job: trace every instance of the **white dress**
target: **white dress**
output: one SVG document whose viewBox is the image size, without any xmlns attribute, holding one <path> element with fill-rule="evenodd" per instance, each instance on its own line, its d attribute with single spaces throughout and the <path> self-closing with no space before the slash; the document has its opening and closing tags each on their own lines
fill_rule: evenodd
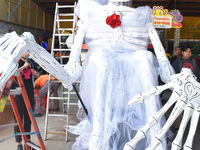
<svg viewBox="0 0 200 150">
<path fill-rule="evenodd" d="M 126 142 L 130 141 L 134 137 L 137 130 L 143 126 L 151 116 L 157 112 L 162 107 L 158 96 L 153 96 L 145 101 L 144 103 L 136 103 L 128 106 L 128 103 L 133 96 L 141 92 L 146 92 L 159 83 L 157 81 L 159 73 L 159 68 L 157 60 L 153 54 L 147 50 L 149 40 L 148 33 L 148 29 L 151 17 L 150 14 L 150 9 L 148 6 L 136 8 L 134 12 L 126 12 L 126 14 L 121 13 L 121 26 L 114 29 L 106 24 L 106 18 L 111 15 L 106 12 L 101 4 L 93 1 L 87 0 L 89 2 L 79 2 L 78 12 L 79 16 L 83 21 L 86 30 L 85 37 L 85 41 L 89 49 L 83 65 L 83 71 L 80 89 L 81 97 L 88 111 L 89 115 L 88 120 L 92 126 L 91 132 L 83 133 L 77 138 L 77 140 L 73 146 L 73 149 L 79 150 L 88 149 L 88 142 L 92 141 L 98 150 L 122 150 Z M 157 125 L 148 132 L 147 136 L 143 141 L 139 143 L 137 149 L 142 150 L 146 148 L 150 143 L 155 134 L 161 129 L 164 122 L 163 118 Z M 166 150 L 166 140 L 163 138 L 163 144 L 156 150 Z"/>
</svg>

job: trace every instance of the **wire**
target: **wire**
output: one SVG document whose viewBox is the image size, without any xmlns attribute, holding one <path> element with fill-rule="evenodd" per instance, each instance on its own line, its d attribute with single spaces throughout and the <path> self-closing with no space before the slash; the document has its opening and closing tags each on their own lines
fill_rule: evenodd
<svg viewBox="0 0 200 150">
<path fill-rule="evenodd" d="M 23 0 L 20 0 L 20 1 L 11 13 L 4 22 L 0 27 L 1 30 L 2 27 L 7 21 L 16 9 L 22 1 Z"/>
</svg>

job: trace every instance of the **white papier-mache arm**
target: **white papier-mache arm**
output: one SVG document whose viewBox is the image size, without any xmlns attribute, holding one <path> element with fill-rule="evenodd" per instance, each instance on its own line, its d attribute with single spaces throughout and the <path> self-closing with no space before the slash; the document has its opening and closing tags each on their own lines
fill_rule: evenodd
<svg viewBox="0 0 200 150">
<path fill-rule="evenodd" d="M 13 33 L 8 33 L 1 38 L 0 39 L 0 76 L 0 91 L 4 85 L 9 79 L 12 75 L 14 75 L 18 67 L 18 61 L 23 53 L 25 53 L 26 50 L 22 47 L 25 47 L 26 44 L 24 40 L 20 38 L 19 37 L 15 32 L 11 32 Z"/>
<path fill-rule="evenodd" d="M 64 68 L 66 69 L 70 76 L 71 82 L 73 83 L 77 80 L 78 80 L 81 75 L 82 71 L 82 69 L 79 62 L 79 58 L 81 54 L 81 50 L 83 41 L 85 35 L 85 31 L 83 22 L 80 19 L 78 22 L 78 30 L 76 35 L 75 36 L 74 42 L 71 49 L 70 56 L 69 60 L 67 64 Z"/>
<path fill-rule="evenodd" d="M 158 61 L 160 68 L 160 77 L 162 81 L 166 83 L 169 82 L 170 78 L 174 73 L 174 71 L 167 57 L 166 58 L 166 54 L 163 46 L 161 42 L 157 32 L 155 28 L 154 27 L 153 23 L 151 23 L 150 22 L 149 32 L 149 36 L 151 41 L 154 48 L 155 53 L 158 60 Z M 151 21 L 153 22 L 153 20 Z"/>
<path fill-rule="evenodd" d="M 29 32 L 24 32 L 20 37 L 14 32 L 6 34 L 4 37 L 3 36 L 0 40 L 0 61 L 2 65 L 1 64 L 0 71 L 1 75 L 0 80 L 0 90 L 7 81 L 16 71 L 18 67 L 18 63 L 17 63 L 20 58 L 24 53 L 28 53 L 32 59 L 38 63 L 42 68 L 51 74 L 56 78 L 61 81 L 65 87 L 71 90 L 72 88 L 70 77 L 66 70 L 58 63 L 56 59 L 49 54 L 45 49 L 36 43 L 34 38 L 32 34 Z"/>
<path fill-rule="evenodd" d="M 53 56 L 42 47 L 36 43 L 36 42 L 33 36 L 30 32 L 26 32 L 21 35 L 21 38 L 26 42 L 27 52 L 33 60 L 39 64 L 44 70 L 48 72 L 60 81 L 61 81 L 64 86 L 70 90 L 72 89 L 72 83 L 70 79 L 70 75 L 67 72 Z"/>
</svg>

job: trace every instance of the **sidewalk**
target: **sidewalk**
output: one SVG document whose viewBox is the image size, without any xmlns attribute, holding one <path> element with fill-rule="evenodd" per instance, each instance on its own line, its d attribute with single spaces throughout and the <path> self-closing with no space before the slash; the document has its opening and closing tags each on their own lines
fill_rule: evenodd
<svg viewBox="0 0 200 150">
<path fill-rule="evenodd" d="M 65 141 L 65 135 L 55 134 L 48 134 L 47 136 L 47 140 L 45 141 L 44 142 L 46 149 L 47 150 L 71 150 L 71 147 L 72 145 L 75 141 L 76 136 L 69 133 L 68 136 L 68 142 Z M 66 117 L 49 117 L 48 129 L 49 132 L 65 133 L 65 131 L 64 127 L 66 123 Z M 1 125 L 14 123 L 13 114 L 11 106 L 6 106 L 3 116 L 2 121 L 0 124 Z M 0 144 L 0 150 L 16 150 L 17 148 L 15 140 L 15 138 L 13 137 L 1 143 Z M 45 120 L 45 110 L 42 110 L 42 114 L 44 114 L 40 117 L 36 117 L 37 124 L 39 128 L 42 137 L 44 140 Z M 14 135 L 14 131 L 13 126 L 10 127 L 0 128 L 0 140 L 1 140 Z M 77 106 L 71 106 L 71 110 L 69 120 L 70 124 L 74 124 L 78 122 L 75 115 L 77 110 Z M 36 135 L 32 135 L 31 138 L 32 142 L 38 144 L 37 138 Z M 55 113 L 62 113 L 62 111 L 58 112 Z M 52 112 L 50 113 L 54 113 L 56 112 Z M 34 131 L 33 128 L 32 131 Z"/>
</svg>

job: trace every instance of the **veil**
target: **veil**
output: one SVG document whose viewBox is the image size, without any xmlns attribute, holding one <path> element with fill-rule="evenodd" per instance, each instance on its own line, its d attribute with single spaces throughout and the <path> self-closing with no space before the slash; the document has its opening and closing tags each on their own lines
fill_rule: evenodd
<svg viewBox="0 0 200 150">
<path fill-rule="evenodd" d="M 92 6 L 100 6 L 108 4 L 109 0 L 79 0 L 76 6 L 75 11 L 78 17 L 84 19 L 82 18 L 86 18 L 87 14 L 86 15 L 86 10 L 90 10 L 91 12 L 98 11 L 99 11 L 98 8 Z"/>
<path fill-rule="evenodd" d="M 84 12 L 80 9 L 85 9 L 87 5 L 88 6 L 93 6 L 94 4 L 99 5 L 107 5 L 109 2 L 109 0 L 79 0 L 78 2 L 75 10 L 77 15 L 78 15 L 79 18 L 82 16 L 80 15 L 84 16 L 80 13 Z M 123 0 L 121 0 L 124 6 L 127 6 L 132 7 L 132 1 L 128 0 L 129 1 L 124 1 L 123 3 Z M 119 0 L 115 0 L 117 1 Z"/>
</svg>

